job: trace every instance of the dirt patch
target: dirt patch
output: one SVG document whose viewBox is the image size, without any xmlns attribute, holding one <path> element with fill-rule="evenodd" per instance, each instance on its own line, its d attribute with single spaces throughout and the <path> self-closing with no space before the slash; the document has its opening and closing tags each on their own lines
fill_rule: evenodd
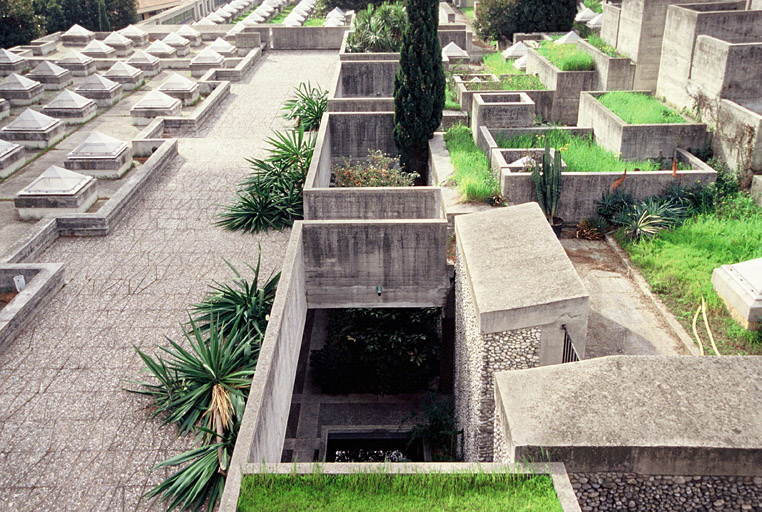
<svg viewBox="0 0 762 512">
<path fill-rule="evenodd" d="M 9 292 L 0 292 L 0 310 L 2 310 L 17 294 L 17 292 L 13 291 Z"/>
</svg>

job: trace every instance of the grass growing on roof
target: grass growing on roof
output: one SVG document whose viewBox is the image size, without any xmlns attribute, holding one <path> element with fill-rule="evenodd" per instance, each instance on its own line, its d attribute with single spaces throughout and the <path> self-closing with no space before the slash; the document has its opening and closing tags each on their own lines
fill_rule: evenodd
<svg viewBox="0 0 762 512">
<path fill-rule="evenodd" d="M 589 44 L 590 44 L 604 53 L 608 56 L 618 58 L 623 57 L 617 50 L 617 49 L 611 46 L 607 43 L 596 33 L 591 33 L 587 40 Z"/>
<path fill-rule="evenodd" d="M 450 128 L 444 136 L 454 170 L 454 177 L 461 196 L 465 201 L 484 201 L 499 193 L 499 186 L 491 171 L 487 157 L 474 143 L 471 130 L 465 126 L 459 124 Z"/>
<path fill-rule="evenodd" d="M 583 51 L 578 49 L 577 45 L 573 43 L 565 44 L 558 44 L 552 41 L 544 41 L 537 49 L 538 53 L 547 59 L 561 71 L 588 71 L 594 69 L 594 62 L 592 56 Z"/>
<path fill-rule="evenodd" d="M 266 23 L 271 24 L 282 24 L 285 20 L 289 13 L 295 8 L 297 4 L 290 4 L 283 9 L 280 13 L 266 22 Z"/>
<path fill-rule="evenodd" d="M 598 97 L 599 101 L 628 124 L 652 124 L 675 123 L 687 123 L 684 118 L 652 96 L 641 93 L 622 91 L 611 91 Z"/>
<path fill-rule="evenodd" d="M 699 215 L 684 222 L 680 227 L 662 232 L 656 237 L 638 242 L 628 242 L 620 241 L 636 265 L 640 267 L 652 290 L 664 300 L 686 329 L 688 333 L 692 332 L 691 323 L 702 294 L 706 297 L 709 322 L 721 354 L 762 354 L 762 331 L 745 331 L 729 315 L 722 300 L 714 290 L 711 280 L 713 270 L 725 264 L 731 264 L 762 257 L 762 211 L 747 194 L 739 193 L 734 197 L 730 197 L 713 212 Z M 708 334 L 703 333 L 701 339 L 709 345 Z M 699 317 L 698 326 L 704 324 Z"/>
<path fill-rule="evenodd" d="M 298 475 L 276 475 L 272 474 L 244 475 L 237 509 L 242 512 L 305 511 L 383 512 L 456 511 L 536 510 L 549 512 L 562 510 L 550 477 L 546 475 L 530 476 L 492 473 L 464 474 L 426 473 L 397 475 L 381 473 L 358 473 L 347 475 L 326 475 L 320 474 Z"/>
<path fill-rule="evenodd" d="M 520 135 L 508 138 L 498 136 L 495 141 L 500 148 L 540 148 L 544 147 L 546 135 L 548 137 L 552 148 L 560 148 L 562 158 L 567 165 L 567 172 L 622 172 L 626 169 L 631 170 L 638 168 L 644 171 L 660 170 L 660 164 L 653 160 L 648 160 L 636 162 L 622 161 L 614 153 L 603 148 L 591 140 L 590 136 L 577 136 L 566 130 L 550 130 L 544 135 Z"/>
</svg>

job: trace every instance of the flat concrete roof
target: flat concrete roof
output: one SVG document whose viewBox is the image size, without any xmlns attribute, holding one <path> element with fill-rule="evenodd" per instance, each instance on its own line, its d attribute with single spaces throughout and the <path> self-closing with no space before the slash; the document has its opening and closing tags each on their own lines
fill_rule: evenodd
<svg viewBox="0 0 762 512">
<path fill-rule="evenodd" d="M 455 217 L 455 228 L 458 246 L 462 252 L 465 269 L 469 278 L 477 314 L 482 332 L 494 332 L 536 325 L 531 319 L 525 321 L 528 311 L 544 305 L 557 310 L 564 301 L 587 302 L 588 292 L 536 202 L 519 205 Z"/>
<path fill-rule="evenodd" d="M 636 459 L 632 452 L 610 450 L 623 447 L 684 448 L 679 453 L 698 462 L 703 459 L 702 452 L 721 450 L 755 450 L 757 459 L 762 451 L 762 356 L 701 357 L 697 356 L 610 356 L 573 363 L 496 373 L 496 395 L 503 407 L 513 446 L 576 447 L 597 448 L 596 457 L 603 460 L 607 453 L 617 453 L 617 457 Z"/>
</svg>

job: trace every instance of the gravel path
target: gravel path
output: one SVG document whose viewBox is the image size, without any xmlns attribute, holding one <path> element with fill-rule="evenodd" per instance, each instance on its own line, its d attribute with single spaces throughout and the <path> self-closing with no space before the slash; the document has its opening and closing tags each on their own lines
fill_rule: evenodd
<svg viewBox="0 0 762 512">
<path fill-rule="evenodd" d="M 188 438 L 177 439 L 174 427 L 162 427 L 158 419 L 151 419 L 148 399 L 125 392 L 123 379 L 140 379 L 142 365 L 132 345 L 152 353 L 165 334 L 176 339 L 188 305 L 201 299 L 209 283 L 232 278 L 223 257 L 243 271 L 245 262 L 256 264 L 257 244 L 261 243 L 263 272 L 279 271 L 290 231 L 253 236 L 226 232 L 212 224 L 219 204 L 229 201 L 237 182 L 247 173 L 243 157 L 263 156 L 263 141 L 273 129 L 286 126 L 278 116 L 281 104 L 300 81 L 310 81 L 328 89 L 339 59 L 336 52 L 267 52 L 244 83 L 232 84 L 232 93 L 218 117 L 197 137 L 180 139 L 179 158 L 150 189 L 125 220 L 108 237 L 60 239 L 37 260 L 44 262 L 66 262 L 66 285 L 53 299 L 47 309 L 0 356 L 0 399 L 4 405 L 0 417 L 0 508 L 7 510 L 142 510 L 161 508 L 140 500 L 140 495 L 164 478 L 164 472 L 148 472 L 153 465 L 191 446 Z"/>
</svg>

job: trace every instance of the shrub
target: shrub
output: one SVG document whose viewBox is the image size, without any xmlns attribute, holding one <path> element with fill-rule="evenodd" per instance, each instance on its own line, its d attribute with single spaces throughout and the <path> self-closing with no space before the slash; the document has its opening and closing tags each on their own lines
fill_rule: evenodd
<svg viewBox="0 0 762 512">
<path fill-rule="evenodd" d="M 678 226 L 687 218 L 687 211 L 685 207 L 677 205 L 668 200 L 666 201 L 653 197 L 637 203 L 616 215 L 611 221 L 620 226 L 623 233 L 631 240 L 638 240 L 655 236 L 661 230 Z"/>
<path fill-rule="evenodd" d="M 622 211 L 628 210 L 635 204 L 635 200 L 630 194 L 616 190 L 602 196 L 601 200 L 596 200 L 595 202 L 598 214 L 609 221 L 621 214 Z"/>
<path fill-rule="evenodd" d="M 473 25 L 478 37 L 484 41 L 493 41 L 501 39 L 511 39 L 514 32 L 518 32 L 516 20 L 517 15 L 516 10 L 516 0 L 482 0 L 479 3 Z"/>
<path fill-rule="evenodd" d="M 537 49 L 538 53 L 547 59 L 561 71 L 586 71 L 594 69 L 594 62 L 592 56 L 585 52 L 578 49 L 576 44 L 572 43 L 566 44 L 558 44 L 552 41 L 545 41 Z"/>
<path fill-rule="evenodd" d="M 512 40 L 514 32 L 564 32 L 571 29 L 577 10 L 576 0 L 487 0 L 479 3 L 474 26 L 478 36 L 485 41 L 502 40 Z"/>
<path fill-rule="evenodd" d="M 357 309 L 335 310 L 331 315 L 325 347 L 311 352 L 311 365 L 315 369 L 314 376 L 324 394 L 360 393 L 393 394 L 423 390 L 427 389 L 431 378 L 438 375 L 439 367 L 438 351 L 439 343 L 438 333 L 439 310 L 435 308 L 423 309 Z"/>
<path fill-rule="evenodd" d="M 609 230 L 607 221 L 602 217 L 590 217 L 581 220 L 577 226 L 576 231 L 576 239 L 597 240 L 603 239 L 607 231 Z"/>
<path fill-rule="evenodd" d="M 351 52 L 398 52 L 401 46 L 402 36 L 407 25 L 407 15 L 403 4 L 397 2 L 383 4 L 376 7 L 369 5 L 363 10 L 358 11 L 354 20 L 353 29 L 347 37 L 346 51 Z"/>
<path fill-rule="evenodd" d="M 671 109 L 665 106 L 657 99 L 647 94 L 625 91 L 610 91 L 597 98 L 601 103 L 628 124 L 650 124 L 673 123 L 687 123 L 684 118 Z"/>
<path fill-rule="evenodd" d="M 379 151 L 369 150 L 368 159 L 355 164 L 345 158 L 344 163 L 334 167 L 333 173 L 337 187 L 402 187 L 413 186 L 415 181 L 420 176 L 416 173 L 407 173 L 397 166 L 397 160 Z"/>
<path fill-rule="evenodd" d="M 294 93 L 297 98 L 287 100 L 284 104 L 282 111 L 284 111 L 283 117 L 289 120 L 295 120 L 297 128 L 301 128 L 308 131 L 318 129 L 323 115 L 327 109 L 327 97 L 328 91 L 322 89 L 318 86 L 313 88 L 309 82 L 299 84 Z"/>
</svg>

